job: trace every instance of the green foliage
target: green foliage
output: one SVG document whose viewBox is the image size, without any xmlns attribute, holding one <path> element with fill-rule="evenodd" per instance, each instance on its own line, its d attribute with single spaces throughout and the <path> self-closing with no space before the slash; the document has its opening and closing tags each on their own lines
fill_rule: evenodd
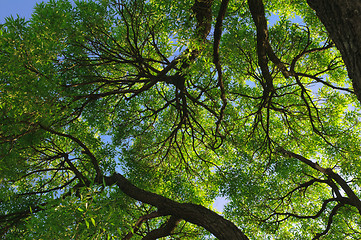
<svg viewBox="0 0 361 240">
<path fill-rule="evenodd" d="M 223 214 L 243 230 L 252 239 L 310 239 L 325 229 L 337 201 L 329 203 L 317 218 L 307 217 L 317 214 L 326 200 L 336 196 L 327 182 L 331 178 L 296 158 L 282 154 L 282 149 L 299 154 L 325 168 L 331 168 L 347 181 L 359 199 L 361 146 L 360 104 L 349 88 L 351 84 L 340 56 L 314 13 L 304 1 L 265 1 L 267 20 L 276 15 L 281 19 L 269 27 L 269 42 L 275 54 L 295 76 L 285 77 L 277 65 L 268 59 L 268 65 L 274 88 L 271 97 L 266 96 L 265 80 L 258 62 L 256 28 L 247 5 L 241 1 L 231 1 L 223 24 L 223 32 L 219 49 L 221 60 L 224 89 L 220 87 L 218 73 L 213 62 L 213 31 L 203 40 L 197 34 L 197 21 L 193 7 L 194 1 L 124 1 L 102 0 L 82 1 L 53 0 L 36 5 L 31 20 L 9 17 L 0 30 L 0 216 L 24 212 L 19 218 L 0 217 L 1 234 L 7 239 L 120 239 L 132 232 L 137 240 L 166 223 L 167 217 L 149 219 L 134 233 L 134 227 L 138 219 L 158 209 L 137 201 L 126 195 L 116 186 L 108 186 L 95 181 L 99 171 L 106 177 L 118 171 L 138 187 L 180 202 L 190 202 L 211 208 L 215 198 L 221 195 L 229 200 Z M 354 206 L 345 205 L 335 214 L 330 231 L 321 239 L 359 239 L 361 234 L 361 217 Z M 209 233 L 197 226 L 182 221 L 167 239 L 210 239 Z M 220 5 L 217 1 L 212 7 L 214 26 Z M 320 180 L 306 187 L 299 187 L 314 179 Z M 294 21 L 295 16 L 303 19 L 302 23 Z"/>
</svg>

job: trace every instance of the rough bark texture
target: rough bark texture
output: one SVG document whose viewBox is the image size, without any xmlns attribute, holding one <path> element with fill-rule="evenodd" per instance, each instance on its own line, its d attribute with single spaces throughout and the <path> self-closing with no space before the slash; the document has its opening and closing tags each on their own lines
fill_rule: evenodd
<svg viewBox="0 0 361 240">
<path fill-rule="evenodd" d="M 115 173 L 114 175 L 104 178 L 106 185 L 111 185 L 116 184 L 120 190 L 130 197 L 137 200 L 151 205 L 157 207 L 159 212 L 163 215 L 170 215 L 178 219 L 183 219 L 188 222 L 195 224 L 204 228 L 207 230 L 220 240 L 248 240 L 247 236 L 231 222 L 214 212 L 200 205 L 185 203 L 179 203 L 172 200 L 151 192 L 145 191 L 133 185 L 119 173 Z"/>
<path fill-rule="evenodd" d="M 354 91 L 361 104 L 361 0 L 307 0 L 310 7 L 315 10 L 318 17 L 325 26 L 336 46 L 339 50 L 346 65 L 350 79 L 352 80 Z"/>
</svg>

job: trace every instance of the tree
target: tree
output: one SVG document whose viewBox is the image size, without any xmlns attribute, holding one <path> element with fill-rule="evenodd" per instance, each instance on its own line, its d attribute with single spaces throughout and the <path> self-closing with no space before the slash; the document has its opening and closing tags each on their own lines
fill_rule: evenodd
<svg viewBox="0 0 361 240">
<path fill-rule="evenodd" d="M 327 11 L 320 10 L 320 1 L 305 1 L 224 1 L 202 0 L 176 1 L 107 0 L 81 1 L 52 0 L 37 5 L 30 20 L 8 18 L 1 28 L 0 50 L 1 142 L 0 228 L 3 239 L 88 239 L 208 239 L 214 237 L 221 239 L 357 239 L 361 238 L 360 163 L 360 99 L 356 58 L 348 51 L 355 49 L 339 46 L 356 41 L 358 32 L 353 35 L 350 29 L 329 27 L 347 22 L 343 10 L 336 20 L 326 19 Z M 229 199 L 222 216 L 212 209 L 212 204 L 218 195 Z M 280 18 L 274 25 L 267 22 L 272 16 Z M 302 17 L 303 23 L 292 21 L 294 16 Z M 347 34 L 336 32 L 332 29 L 343 29 Z"/>
<path fill-rule="evenodd" d="M 359 13 L 361 10 L 361 6 L 360 2 L 351 0 L 345 1 L 332 1 L 308 0 L 308 4 L 315 10 L 319 18 L 325 26 L 335 44 L 335 45 L 342 55 L 342 57 L 348 70 L 350 79 L 352 79 L 353 87 L 359 101 L 361 102 L 361 78 L 360 57 L 359 53 L 361 48 L 360 44 L 358 40 L 360 36 L 361 32 L 359 25 L 361 18 Z"/>
</svg>

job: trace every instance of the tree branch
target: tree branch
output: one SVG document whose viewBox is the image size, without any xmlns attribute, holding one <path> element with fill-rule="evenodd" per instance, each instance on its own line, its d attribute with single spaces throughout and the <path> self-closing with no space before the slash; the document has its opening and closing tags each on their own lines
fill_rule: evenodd
<svg viewBox="0 0 361 240">
<path fill-rule="evenodd" d="M 126 236 L 121 239 L 124 240 L 128 240 L 132 238 L 135 232 L 136 233 L 138 231 L 141 226 L 143 222 L 147 221 L 147 220 L 162 216 L 159 212 L 153 212 L 151 213 L 140 217 L 133 228 L 133 230 L 126 235 Z"/>
<path fill-rule="evenodd" d="M 181 220 L 182 219 L 176 218 L 178 217 L 171 216 L 169 220 L 163 225 L 159 228 L 152 231 L 147 234 L 142 240 L 153 240 L 171 235 Z"/>
<path fill-rule="evenodd" d="M 160 214 L 167 215 L 171 215 L 176 218 L 183 219 L 188 222 L 195 224 L 204 228 L 221 240 L 248 240 L 247 236 L 231 222 L 214 212 L 200 205 L 188 203 L 180 203 L 156 194 L 141 189 L 135 186 L 131 183 L 119 173 L 115 173 L 109 177 L 104 177 L 104 182 L 109 186 L 116 184 L 122 192 L 134 199 L 151 205 L 157 207 Z M 98 183 L 102 185 L 102 182 Z"/>
<path fill-rule="evenodd" d="M 222 105 L 219 118 L 216 124 L 216 133 L 218 133 L 220 124 L 223 118 L 225 107 L 226 109 L 227 101 L 225 96 L 225 92 L 224 83 L 222 77 L 222 68 L 220 62 L 219 52 L 219 48 L 222 32 L 222 25 L 225 14 L 228 6 L 229 0 L 223 0 L 221 3 L 220 10 L 219 10 L 215 26 L 214 34 L 213 55 L 213 61 L 216 67 L 218 74 L 218 84 L 220 88 L 221 92 L 221 97 L 223 105 Z"/>
<path fill-rule="evenodd" d="M 345 205 L 344 203 L 338 203 L 332 210 L 328 218 L 328 222 L 326 228 L 323 232 L 316 234 L 316 236 L 311 240 L 316 240 L 323 236 L 327 234 L 331 227 L 332 221 L 333 223 L 333 218 L 337 213 L 337 212 L 341 207 Z"/>
<path fill-rule="evenodd" d="M 315 163 L 308 159 L 298 154 L 282 149 L 279 151 L 286 155 L 297 159 L 311 167 L 316 170 L 326 175 L 332 179 L 341 186 L 341 187 L 345 192 L 349 198 L 350 199 L 350 203 L 357 208 L 360 214 L 361 214 L 361 202 L 360 200 L 351 188 L 343 178 L 332 170 L 331 168 L 324 168 L 320 166 L 317 162 Z"/>
<path fill-rule="evenodd" d="M 81 147 L 83 148 L 85 154 L 87 154 L 91 160 L 93 166 L 96 172 L 96 179 L 100 179 L 102 175 L 98 162 L 98 161 L 91 151 L 90 150 L 82 141 L 75 137 L 71 135 L 59 132 L 52 129 L 48 127 L 42 126 L 44 125 L 39 124 L 41 128 L 47 131 L 56 135 L 68 138 L 75 142 Z M 68 165 L 70 161 L 67 161 Z"/>
</svg>

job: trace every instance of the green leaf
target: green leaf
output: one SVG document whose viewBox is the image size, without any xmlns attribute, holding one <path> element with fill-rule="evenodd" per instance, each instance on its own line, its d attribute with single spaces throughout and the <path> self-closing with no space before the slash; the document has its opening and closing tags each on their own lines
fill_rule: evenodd
<svg viewBox="0 0 361 240">
<path fill-rule="evenodd" d="M 85 221 L 86 227 L 89 228 L 89 223 L 86 219 Z"/>
<path fill-rule="evenodd" d="M 96 226 L 94 218 L 90 218 L 93 225 Z"/>
</svg>

